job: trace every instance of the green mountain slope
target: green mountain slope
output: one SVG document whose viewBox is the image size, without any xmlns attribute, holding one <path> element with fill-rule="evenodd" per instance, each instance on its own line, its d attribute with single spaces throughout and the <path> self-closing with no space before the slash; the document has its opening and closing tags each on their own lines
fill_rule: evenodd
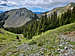
<svg viewBox="0 0 75 56">
<path fill-rule="evenodd" d="M 67 56 L 68 56 L 72 54 L 73 56 L 75 55 L 75 33 L 72 36 L 67 36 L 67 34 L 65 35 L 65 33 L 71 33 L 75 31 L 75 23 L 71 23 L 72 24 L 64 25 L 64 26 L 59 27 L 53 30 L 50 30 L 46 32 L 41 34 L 42 35 L 34 36 L 33 39 L 30 42 L 29 44 L 32 44 L 35 45 L 36 44 L 37 46 L 40 47 L 40 49 L 38 48 L 37 51 L 35 50 L 35 52 L 39 51 L 41 56 L 41 53 L 44 55 L 47 56 L 47 55 L 60 56 L 60 54 L 64 56 L 65 55 L 65 52 L 63 52 L 62 50 L 66 51 L 65 49 L 66 46 L 67 48 L 71 46 L 73 46 L 69 49 L 69 51 L 68 50 L 66 54 L 67 54 Z M 71 50 L 72 47 L 73 53 L 70 54 L 68 54 L 69 53 L 69 51 L 71 52 L 70 50 Z M 40 50 L 40 49 L 43 49 L 43 50 Z M 66 43 L 68 43 L 67 45 Z M 70 40 L 69 37 L 70 37 Z M 72 41 L 72 40 L 74 40 Z M 70 34 L 69 34 L 70 35 Z M 61 50 L 61 51 L 60 51 Z M 61 51 L 62 51 L 62 52 Z M 35 54 L 35 53 L 34 54 Z"/>
<path fill-rule="evenodd" d="M 34 56 L 35 55 L 35 56 L 39 56 L 40 55 L 40 56 L 50 56 L 50 55 L 53 55 L 53 56 L 60 56 L 60 55 L 65 55 L 65 52 L 67 55 L 73 55 L 74 56 L 75 54 L 74 54 L 75 52 L 74 51 L 75 51 L 75 47 L 74 46 L 75 46 L 75 42 L 70 40 L 67 40 L 65 39 L 66 37 L 65 37 L 65 33 L 67 33 L 67 32 L 72 32 L 75 31 L 75 23 L 71 23 L 72 24 L 65 25 L 52 30 L 50 30 L 37 36 L 35 36 L 30 40 L 27 41 L 27 42 L 20 42 L 19 41 L 15 39 L 16 37 L 15 37 L 15 34 L 13 34 L 10 36 L 10 33 L 9 33 L 9 36 L 8 39 L 6 40 L 7 41 L 9 42 L 8 39 L 10 40 L 10 44 L 8 44 L 8 46 L 6 44 L 5 47 L 4 46 L 0 47 L 2 49 L 2 48 L 6 48 L 6 49 L 0 50 L 0 54 L 1 56 L 5 56 L 8 55 L 8 56 L 21 56 L 22 54 L 23 56 L 27 56 L 28 55 L 31 56 L 31 55 Z M 13 36 L 14 37 L 13 40 L 10 40 L 11 38 L 9 38 L 9 37 L 12 37 Z M 11 44 L 11 41 L 14 42 Z M 3 36 L 6 36 L 7 34 Z M 69 37 L 71 37 L 70 35 Z M 0 46 L 4 44 L 2 44 Z M 68 37 L 67 38 L 68 39 Z M 3 39 L 2 40 L 3 41 Z M 17 42 L 15 43 L 15 42 Z M 70 46 L 72 46 L 70 47 Z M 6 32 L 6 31 L 5 31 Z M 1 34 L 2 35 L 2 34 Z M 75 36 L 74 36 L 75 37 Z M 1 42 L 0 42 L 1 43 Z M 7 47 L 7 48 L 6 47 Z M 66 49 L 65 49 L 66 48 Z M 63 51 L 62 50 L 63 50 Z M 62 52 L 61 52 L 62 51 Z M 69 54 L 68 54 L 69 53 Z"/>
<path fill-rule="evenodd" d="M 14 41 L 14 39 L 15 39 L 17 35 L 13 33 L 11 33 L 7 31 L 3 30 L 5 29 L 0 29 L 0 43 L 2 39 L 3 40 L 9 40 L 9 39 Z"/>
<path fill-rule="evenodd" d="M 12 49 L 15 49 L 16 47 L 16 46 L 20 45 L 22 43 L 26 42 L 26 39 L 22 36 L 24 35 L 19 34 L 15 34 L 7 31 L 1 28 L 0 29 L 0 56 L 6 56 L 7 51 L 10 51 L 8 49 L 11 48 L 12 50 L 11 49 L 12 52 L 16 51 Z"/>
</svg>

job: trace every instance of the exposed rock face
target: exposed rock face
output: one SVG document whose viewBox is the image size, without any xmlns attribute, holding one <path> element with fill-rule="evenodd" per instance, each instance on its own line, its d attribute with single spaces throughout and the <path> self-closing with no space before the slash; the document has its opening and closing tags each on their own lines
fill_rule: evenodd
<svg viewBox="0 0 75 56">
<path fill-rule="evenodd" d="M 19 8 L 21 9 L 17 9 L 11 10 L 1 14 L 0 19 L 3 19 L 3 22 L 5 22 L 4 26 L 5 28 L 8 27 L 6 28 L 13 27 L 19 27 L 25 24 L 29 21 L 35 18 L 36 20 L 35 15 L 35 14 L 31 12 L 33 11 L 28 10 L 25 8 Z"/>
</svg>

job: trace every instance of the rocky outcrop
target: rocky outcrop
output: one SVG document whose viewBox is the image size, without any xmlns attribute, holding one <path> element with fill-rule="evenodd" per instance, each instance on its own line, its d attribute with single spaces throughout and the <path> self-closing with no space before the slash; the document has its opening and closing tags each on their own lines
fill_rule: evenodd
<svg viewBox="0 0 75 56">
<path fill-rule="evenodd" d="M 5 23 L 4 26 L 5 28 L 14 27 L 20 27 L 25 24 L 31 20 L 36 19 L 35 16 L 35 14 L 31 11 L 25 8 L 19 8 L 21 9 L 16 9 L 4 12 L 5 13 L 0 14 L 0 20 L 4 22 Z"/>
</svg>

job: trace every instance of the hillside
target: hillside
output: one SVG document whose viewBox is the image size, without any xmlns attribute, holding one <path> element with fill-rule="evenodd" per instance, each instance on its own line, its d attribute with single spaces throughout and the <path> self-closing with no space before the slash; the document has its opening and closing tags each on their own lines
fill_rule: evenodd
<svg viewBox="0 0 75 56">
<path fill-rule="evenodd" d="M 8 45 L 10 45 L 11 47 L 11 45 L 15 40 L 16 42 L 16 37 L 17 35 L 4 30 L 5 29 L 0 29 L 0 56 L 1 56 L 2 52 L 7 48 L 9 48 Z"/>
<path fill-rule="evenodd" d="M 43 55 L 53 55 L 53 56 L 60 56 L 63 55 L 64 56 L 64 55 L 67 55 L 68 56 L 70 55 L 70 56 L 74 56 L 75 55 L 75 33 L 73 33 L 75 31 L 75 27 L 74 27 L 75 23 L 69 24 L 68 25 L 65 25 L 60 27 L 53 30 L 50 30 L 44 33 L 43 33 L 42 34 L 34 37 L 33 37 L 32 41 L 30 43 L 35 44 L 36 43 L 37 45 L 41 46 L 41 48 L 44 48 L 44 49 L 42 50 Z M 65 52 L 63 53 L 64 50 L 65 49 L 65 47 L 69 48 L 71 46 L 73 48 L 74 54 L 72 53 L 70 54 L 68 52 L 72 50 L 69 49 L 69 51 L 65 54 Z M 61 50 L 57 52 L 56 50 Z M 43 50 L 45 50 L 46 52 L 44 53 L 44 51 Z M 47 49 L 45 50 L 45 48 Z M 60 54 L 60 55 L 57 55 Z M 70 33 L 68 34 L 68 33 Z M 66 46 L 66 45 L 68 45 Z M 47 51 L 49 51 L 47 52 Z M 67 34 L 66 33 L 67 33 Z M 70 37 L 70 38 L 69 38 Z M 67 43 L 67 44 L 66 44 Z M 71 45 L 72 45 L 72 46 Z M 55 47 L 55 48 L 54 48 Z M 49 52 L 50 51 L 50 52 Z"/>
<path fill-rule="evenodd" d="M 12 49 L 9 51 L 15 52 L 14 48 L 15 50 L 16 48 L 16 47 L 24 43 L 24 42 L 28 42 L 27 41 L 23 36 L 22 34 L 15 34 L 7 31 L 1 28 L 0 29 L 0 56 L 6 56 L 6 51 L 8 54 L 9 49 Z M 18 38 L 19 38 L 19 39 L 18 40 Z"/>
<path fill-rule="evenodd" d="M 20 27 L 27 23 L 28 22 L 34 19 L 36 19 L 35 16 L 35 14 L 31 11 L 25 8 L 21 8 L 19 9 L 15 9 L 8 11 L 5 12 L 1 14 L 0 19 L 4 19 L 0 21 L 3 21 L 4 23 L 3 27 L 4 26 L 5 28 L 14 27 L 12 28 L 16 27 Z"/>
<path fill-rule="evenodd" d="M 75 26 L 74 25 L 75 25 L 75 23 L 73 23 L 59 27 L 53 30 L 50 30 L 46 32 L 41 34 L 41 35 L 35 36 L 33 37 L 33 39 L 30 41 L 30 43 L 28 43 L 32 45 L 32 44 L 35 45 L 35 44 L 41 47 L 37 49 L 37 51 L 35 50 L 34 54 L 33 55 L 35 55 L 35 52 L 37 53 L 37 51 L 40 51 L 40 53 L 38 52 L 38 54 L 42 56 L 43 55 L 43 56 L 49 56 L 50 55 L 50 56 L 53 55 L 53 56 L 61 56 L 61 55 L 63 56 L 66 55 L 66 56 L 74 56 L 75 55 Z M 65 50 L 65 48 L 68 48 Z M 37 55 L 37 54 L 36 54 Z"/>
<path fill-rule="evenodd" d="M 29 40 L 27 42 L 25 41 L 25 42 L 20 42 L 17 39 L 15 39 L 16 37 L 15 37 L 15 34 L 9 33 L 7 31 L 1 29 L 2 32 L 5 32 L 5 34 L 2 35 L 2 33 L 0 33 L 0 35 L 4 36 L 5 38 L 2 38 L 1 41 L 4 41 L 4 42 L 2 42 L 2 43 L 0 42 L 1 44 L 0 44 L 0 47 L 1 49 L 0 49 L 0 54 L 1 56 L 27 56 L 28 55 L 28 56 L 39 56 L 40 55 L 40 56 L 51 56 L 52 54 L 53 56 L 60 56 L 63 55 L 64 56 L 64 55 L 67 55 L 67 56 L 74 56 L 75 55 L 75 42 L 74 42 L 75 41 L 74 39 L 75 39 L 75 38 L 72 37 L 72 36 L 74 36 L 75 37 L 75 33 L 73 33 L 75 31 L 75 23 L 71 23 L 72 24 L 65 25 L 52 30 L 50 30 L 46 32 L 41 34 L 40 35 L 36 36 L 33 37 L 31 40 Z M 5 39 L 7 35 L 6 33 L 8 33 L 9 38 L 7 37 L 7 39 Z M 72 35 L 72 36 L 68 36 L 68 34 L 65 34 L 70 32 L 70 35 Z M 68 37 L 72 37 L 71 40 L 70 39 L 68 39 Z M 6 44 L 8 42 L 9 44 Z M 4 39 L 6 40 L 4 41 Z M 21 41 L 25 39 L 23 39 Z M 10 40 L 9 42 L 8 40 Z M 72 41 L 73 39 L 74 41 Z M 7 42 L 5 42 L 5 41 L 7 41 Z M 5 45 L 6 47 L 4 47 Z M 11 37 L 10 34 L 11 34 Z M 66 35 L 67 35 L 67 38 Z M 1 36 L 0 37 L 1 38 Z M 12 38 L 12 37 L 14 37 Z M 6 43 L 4 44 L 4 43 Z M 11 43 L 13 43 L 11 44 Z M 71 34 L 72 33 L 72 34 Z M 6 34 L 6 35 L 5 34 Z M 7 46 L 8 46 L 8 47 Z"/>
</svg>

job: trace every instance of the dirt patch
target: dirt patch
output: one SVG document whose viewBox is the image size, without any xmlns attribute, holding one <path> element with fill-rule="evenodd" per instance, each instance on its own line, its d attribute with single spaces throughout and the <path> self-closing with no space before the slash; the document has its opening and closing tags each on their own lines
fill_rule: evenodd
<svg viewBox="0 0 75 56">
<path fill-rule="evenodd" d="M 64 36 L 67 36 L 65 37 L 71 41 L 74 41 L 75 43 L 75 31 L 71 31 L 73 32 L 66 32 L 65 31 Z"/>
<path fill-rule="evenodd" d="M 75 36 L 75 31 L 71 31 L 73 32 L 65 32 L 64 35 L 73 36 Z"/>
</svg>

